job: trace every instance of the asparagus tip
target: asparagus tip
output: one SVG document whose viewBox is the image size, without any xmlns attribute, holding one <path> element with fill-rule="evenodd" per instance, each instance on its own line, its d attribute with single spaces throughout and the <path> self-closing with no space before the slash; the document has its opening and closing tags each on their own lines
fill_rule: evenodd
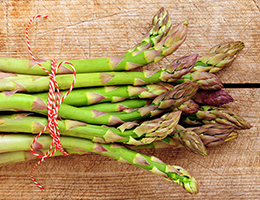
<svg viewBox="0 0 260 200">
<path fill-rule="evenodd" d="M 188 20 L 186 20 L 183 22 L 184 23 L 182 24 L 187 26 L 188 24 Z"/>
<path fill-rule="evenodd" d="M 184 187 L 186 190 L 187 191 L 192 194 L 198 194 L 199 192 L 199 190 L 197 182 L 195 178 L 193 177 L 191 177 L 190 181 L 186 183 L 184 183 Z"/>
</svg>

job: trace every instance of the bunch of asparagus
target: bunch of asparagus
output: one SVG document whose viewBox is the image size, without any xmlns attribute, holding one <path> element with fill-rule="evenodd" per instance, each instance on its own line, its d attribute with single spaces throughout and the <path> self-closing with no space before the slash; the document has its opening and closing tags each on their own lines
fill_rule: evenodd
<svg viewBox="0 0 260 200">
<path fill-rule="evenodd" d="M 141 43 L 134 48 L 127 50 L 125 54 L 117 57 L 111 57 L 82 60 L 70 60 L 77 72 L 75 87 L 71 93 L 65 98 L 58 111 L 59 117 L 58 124 L 61 136 L 61 143 L 64 149 L 70 154 L 83 154 L 87 152 L 93 152 L 113 158 L 120 162 L 132 164 L 150 171 L 182 186 L 189 192 L 195 194 L 199 192 L 196 180 L 185 170 L 178 166 L 168 165 L 156 157 L 144 155 L 135 151 L 135 149 L 148 148 L 177 148 L 184 147 L 190 151 L 206 156 L 206 147 L 216 146 L 231 140 L 237 137 L 236 129 L 248 129 L 252 126 L 236 113 L 221 106 L 234 100 L 223 88 L 223 85 L 215 73 L 232 63 L 244 46 L 243 42 L 230 42 L 215 46 L 205 55 L 199 58 L 197 54 L 188 55 L 175 59 L 171 64 L 158 70 L 136 71 L 131 70 L 151 63 L 155 63 L 176 51 L 185 40 L 187 33 L 187 20 L 175 26 L 171 24 L 169 13 L 162 7 L 154 17 L 152 29 L 146 34 Z M 7 58 L 0 58 L 0 133 L 0 166 L 12 163 L 35 159 L 38 159 L 29 149 L 35 137 L 47 124 L 47 102 L 49 86 L 49 77 L 34 61 L 30 60 Z M 72 70 L 65 63 L 57 73 L 56 80 L 61 90 L 69 89 L 73 79 Z M 52 138 L 46 130 L 33 146 L 34 151 L 44 156 L 52 142 Z M 47 70 L 51 70 L 50 61 L 44 60 L 38 60 Z M 63 155 L 58 150 L 53 156 Z M 62 95 L 67 91 L 61 91 Z"/>
</svg>

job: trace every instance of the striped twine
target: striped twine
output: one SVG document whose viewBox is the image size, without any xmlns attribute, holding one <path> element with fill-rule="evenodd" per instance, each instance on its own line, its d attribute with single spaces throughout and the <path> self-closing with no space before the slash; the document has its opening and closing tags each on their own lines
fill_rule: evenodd
<svg viewBox="0 0 260 200">
<path fill-rule="evenodd" d="M 51 73 L 43 67 L 33 55 L 30 44 L 29 39 L 29 35 L 28 31 L 34 19 L 41 17 L 46 18 L 49 16 L 36 15 L 32 18 L 31 18 L 26 29 L 26 40 L 28 49 L 30 54 L 32 58 L 36 63 L 38 65 L 50 76 L 49 89 L 47 108 L 48 110 L 48 124 L 43 129 L 35 138 L 32 143 L 30 148 L 32 153 L 37 157 L 42 158 L 38 162 L 32 169 L 30 175 L 32 180 L 40 189 L 45 190 L 33 177 L 33 172 L 37 166 L 41 163 L 47 158 L 52 156 L 57 150 L 61 151 L 63 155 L 69 155 L 63 148 L 60 142 L 60 133 L 58 125 L 58 110 L 62 102 L 66 97 L 72 90 L 74 86 L 76 78 L 76 72 L 74 67 L 71 63 L 67 61 L 63 61 L 58 64 L 56 59 L 51 59 Z M 65 94 L 61 99 L 61 93 L 60 93 L 58 84 L 56 80 L 57 69 L 64 64 L 68 64 L 72 68 L 74 76 L 72 84 L 69 90 Z M 52 138 L 52 142 L 47 152 L 43 155 L 38 154 L 34 150 L 34 146 L 38 139 L 45 130 L 48 130 Z"/>
</svg>

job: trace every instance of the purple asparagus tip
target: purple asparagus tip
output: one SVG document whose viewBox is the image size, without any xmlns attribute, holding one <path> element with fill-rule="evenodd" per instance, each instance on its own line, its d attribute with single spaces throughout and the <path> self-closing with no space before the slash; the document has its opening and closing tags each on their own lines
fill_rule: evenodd
<svg viewBox="0 0 260 200">
<path fill-rule="evenodd" d="M 195 102 L 199 103 L 200 104 L 205 104 L 213 106 L 220 106 L 234 101 L 234 100 L 227 92 L 223 90 L 212 91 L 200 90 L 202 91 L 198 91 L 195 96 Z"/>
</svg>

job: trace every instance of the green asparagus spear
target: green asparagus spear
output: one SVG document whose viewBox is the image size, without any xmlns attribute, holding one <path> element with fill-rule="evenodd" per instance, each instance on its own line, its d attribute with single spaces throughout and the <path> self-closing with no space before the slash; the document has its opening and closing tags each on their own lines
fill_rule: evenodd
<svg viewBox="0 0 260 200">
<path fill-rule="evenodd" d="M 172 134 L 170 136 L 173 140 L 178 141 L 187 149 L 192 152 L 205 156 L 207 155 L 205 147 L 203 142 L 201 139 L 194 131 L 185 129 L 185 128 L 179 125 L 176 128 L 177 132 Z"/>
<path fill-rule="evenodd" d="M 185 78 L 193 81 L 197 81 L 200 85 L 200 89 L 207 90 L 219 90 L 223 87 L 222 83 L 218 77 L 214 75 L 208 73 L 214 73 L 219 71 L 225 67 L 229 66 L 234 60 L 237 56 L 240 51 L 244 48 L 244 44 L 242 42 L 239 41 L 235 42 L 230 42 L 222 44 L 217 45 L 211 48 L 208 53 L 200 58 L 195 64 L 192 70 L 191 69 L 192 72 L 183 76 L 183 79 L 177 81 L 177 83 L 185 82 Z M 202 72 L 207 72 L 205 73 L 200 73 Z"/>
<path fill-rule="evenodd" d="M 126 100 L 116 103 L 102 103 L 86 106 L 80 108 L 82 109 L 91 111 L 92 110 L 96 110 L 102 112 L 124 112 L 128 113 L 134 110 L 139 108 L 144 107 L 152 103 L 152 99 L 129 99 L 131 100 Z"/>
<path fill-rule="evenodd" d="M 89 105 L 106 102 L 120 102 L 126 99 L 132 99 L 136 98 L 147 99 L 153 99 L 159 95 L 161 95 L 169 90 L 173 89 L 173 85 L 166 83 L 161 82 L 159 83 L 146 85 L 144 86 L 130 86 L 132 85 L 124 86 L 111 86 L 97 87 L 81 89 L 76 89 L 72 90 L 70 94 L 64 99 L 63 103 L 74 106 L 84 106 Z M 33 95 L 42 99 L 47 99 L 49 93 L 37 93 Z M 61 92 L 62 94 L 65 92 Z"/>
<path fill-rule="evenodd" d="M 172 27 L 169 14 L 167 10 L 166 10 L 163 6 L 153 18 L 152 22 L 153 26 L 151 30 L 146 34 L 141 43 L 137 45 L 134 49 L 126 51 L 129 52 L 146 50 L 152 47 L 153 47 L 162 40 L 163 37 L 168 34 L 169 31 Z"/>
<path fill-rule="evenodd" d="M 223 88 L 223 86 L 222 82 L 216 75 L 206 72 L 195 71 L 184 75 L 183 78 L 178 80 L 173 83 L 176 84 L 182 83 L 188 80 L 195 82 L 196 82 L 199 84 L 199 88 L 203 90 L 219 90 Z"/>
<path fill-rule="evenodd" d="M 238 41 L 232 42 L 234 41 L 230 42 L 229 42 L 217 45 L 211 48 L 208 53 L 200 58 L 196 63 L 193 69 L 193 71 L 200 71 L 212 73 L 215 73 L 230 65 L 234 60 L 237 56 L 240 51 L 244 48 L 244 46 L 243 42 Z"/>
<path fill-rule="evenodd" d="M 152 103 L 152 100 L 148 99 L 131 99 L 129 100 L 124 100 L 120 102 L 116 103 L 101 103 L 87 106 L 81 107 L 81 109 L 88 110 L 95 110 L 103 112 L 124 112 L 128 113 L 134 110 L 139 108 L 144 107 Z M 196 113 L 199 109 L 199 105 L 196 103 L 191 99 L 189 100 L 184 102 L 174 110 L 178 110 L 182 111 L 183 116 L 184 115 Z"/>
<path fill-rule="evenodd" d="M 162 82 L 159 82 L 155 84 L 151 84 L 143 86 L 109 86 L 89 88 L 79 89 L 75 89 L 64 99 L 63 103 L 75 106 L 81 106 L 99 103 L 104 102 L 117 102 L 122 101 L 129 98 L 154 98 L 171 89 L 173 89 L 173 85 Z M 166 67 L 167 71 L 172 73 L 171 78 L 172 80 L 175 79 L 177 80 L 190 71 L 192 66 L 185 64 L 185 59 L 181 60 L 182 59 L 176 59 L 173 63 Z M 38 93 L 34 95 L 42 99 L 46 99 L 48 97 L 48 93 Z"/>
<path fill-rule="evenodd" d="M 28 161 L 37 159 L 37 157 L 29 150 L 25 150 L 23 151 L 14 151 L 2 153 L 0 153 L 0 168 L 3 166 L 10 164 L 16 163 L 24 161 Z M 82 151 L 75 149 L 76 150 L 66 149 L 66 151 L 70 154 L 78 154 L 82 155 L 87 153 L 89 152 Z M 43 155 L 49 150 L 47 149 L 42 149 L 35 152 L 39 154 L 39 155 Z M 53 156 L 59 156 L 63 155 L 60 151 L 56 151 Z"/>
<path fill-rule="evenodd" d="M 182 144 L 193 143 L 195 144 L 189 145 L 191 151 L 193 152 L 197 152 L 197 149 L 193 149 L 192 146 L 199 147 L 201 146 L 203 148 L 203 145 L 197 145 L 197 136 L 199 136 L 205 147 L 210 147 L 220 145 L 236 138 L 237 138 L 238 133 L 234 132 L 234 127 L 229 126 L 221 124 L 208 124 L 197 127 L 194 127 L 186 128 L 186 130 L 194 132 L 188 136 L 190 137 L 179 137 L 179 134 L 174 133 L 161 140 L 150 143 L 151 144 L 133 146 L 130 148 L 134 149 L 155 148 L 153 149 L 160 148 L 180 148 L 185 146 Z M 187 138 L 188 141 L 184 141 Z M 203 149 L 202 150 L 199 151 L 203 151 Z"/>
<path fill-rule="evenodd" d="M 206 151 L 205 146 L 203 143 L 198 135 L 192 131 L 181 131 L 177 134 L 172 135 L 174 136 L 169 136 L 161 140 L 155 141 L 152 143 L 144 145 L 130 146 L 130 148 L 135 149 L 144 149 L 151 148 L 155 149 L 164 148 L 173 148 L 175 149 L 184 147 L 188 150 L 192 152 L 200 155 L 205 156 L 207 155 Z M 218 145 L 217 141 L 216 144 L 217 145 Z"/>
<path fill-rule="evenodd" d="M 190 151 L 204 156 L 207 155 L 205 147 L 209 147 L 218 145 L 236 138 L 238 134 L 234 132 L 234 127 L 230 126 L 231 125 L 215 124 L 208 124 L 197 127 L 185 128 L 179 125 L 178 124 L 176 128 L 177 132 L 167 136 L 171 139 L 166 138 L 161 141 L 173 145 L 174 147 L 178 147 L 183 146 Z"/>
<path fill-rule="evenodd" d="M 177 50 L 180 45 L 185 41 L 187 32 L 187 21 L 181 23 L 173 27 L 170 22 L 170 17 L 165 9 L 160 9 L 160 10 L 153 20 L 153 28 L 145 36 L 141 43 L 137 47 L 133 49 L 128 50 L 124 55 L 113 57 L 96 58 L 84 60 L 67 60 L 73 64 L 75 68 L 77 73 L 99 72 L 114 71 L 120 71 L 129 70 L 151 63 L 160 61 L 161 59 Z M 0 60 L 0 71 L 24 74 L 43 75 L 47 75 L 36 62 L 32 60 L 9 58 L 2 57 Z M 63 64 L 58 71 L 58 74 L 65 74 L 72 73 L 71 68 L 67 64 Z M 51 68 L 51 61 L 39 59 L 38 62 L 46 69 L 50 72 Z M 59 63 L 63 61 L 58 61 Z"/>
<path fill-rule="evenodd" d="M 193 114 L 184 117 L 182 120 L 184 122 L 191 125 L 211 124 L 221 123 L 219 124 L 229 125 L 234 127 L 237 129 L 250 129 L 251 125 L 247 122 L 240 116 L 234 112 L 229 109 L 219 107 L 209 106 L 201 106 L 200 109 L 202 109 Z"/>
<path fill-rule="evenodd" d="M 140 149 L 147 148 L 177 148 L 184 147 L 188 150 L 194 153 L 199 154 L 205 156 L 207 155 L 204 143 L 203 142 L 198 134 L 192 130 L 185 129 L 185 128 L 179 125 L 177 125 L 175 129 L 171 134 L 164 138 L 158 141 L 155 141 L 152 143 L 144 145 L 138 145 L 134 147 L 131 148 L 136 149 L 142 148 Z"/>
<path fill-rule="evenodd" d="M 103 143 L 118 142 L 134 145 L 139 145 L 135 148 L 146 148 L 150 147 L 159 148 L 163 148 L 170 147 L 177 148 L 185 146 L 193 152 L 199 152 L 205 156 L 205 151 L 204 146 L 209 147 L 219 145 L 237 137 L 237 135 L 234 131 L 234 127 L 232 126 L 220 124 L 206 124 L 198 127 L 182 128 L 181 129 L 179 124 L 174 130 L 171 128 L 175 127 L 179 120 L 180 112 L 174 112 L 154 120 L 150 120 L 140 123 L 126 123 L 117 128 L 112 128 L 82 123 L 77 121 L 67 120 L 59 120 L 58 123 L 61 135 L 85 138 Z M 36 134 L 40 132 L 47 124 L 47 119 L 39 116 L 35 116 L 30 113 L 17 113 L 19 114 L 5 115 L 0 115 L 0 130 L 3 132 L 22 132 Z M 162 138 L 158 132 L 162 131 L 163 136 Z M 197 134 L 200 138 L 199 140 L 195 134 Z M 144 144 L 152 143 L 149 145 L 142 145 Z M 156 135 L 154 139 L 152 135 Z M 157 142 L 157 140 L 161 140 L 161 142 Z M 141 145 L 144 147 L 137 147 Z M 200 144 L 202 140 L 203 144 Z"/>
<path fill-rule="evenodd" d="M 182 186 L 189 192 L 193 194 L 197 194 L 198 190 L 197 183 L 194 177 L 190 176 L 188 172 L 179 166 L 167 165 L 157 158 L 152 156 L 152 157 L 136 152 L 130 149 L 120 145 L 116 144 L 103 144 L 91 142 L 90 140 L 71 137 L 61 136 L 61 142 L 62 146 L 66 149 L 79 150 L 97 153 L 106 156 L 113 158 L 120 162 L 128 163 L 147 170 L 158 175 L 163 176 L 167 180 L 174 182 Z M 1 135 L 0 142 L 0 152 L 23 151 L 30 150 L 30 146 L 35 136 L 30 135 L 12 134 L 8 134 L 4 135 Z M 37 141 L 34 146 L 34 150 L 39 150 L 50 147 L 51 142 L 51 136 L 41 136 Z"/>
<path fill-rule="evenodd" d="M 157 71 L 128 72 L 113 72 L 91 73 L 79 74 L 76 76 L 76 80 L 74 88 L 91 87 L 103 86 L 108 85 L 116 86 L 121 85 L 132 85 L 136 86 L 140 85 L 144 85 L 161 82 L 174 82 L 182 76 L 191 70 L 195 63 L 198 55 L 196 53 L 191 55 L 182 57 L 176 59 L 167 67 Z M 14 79 L 16 78 L 8 79 L 9 78 L 0 79 L 0 91 L 11 91 L 15 90 L 21 92 L 41 92 L 49 90 L 49 81 L 50 77 L 36 76 L 32 76 L 28 75 L 20 78 Z M 74 76 L 70 74 L 66 74 L 64 75 L 57 75 L 56 80 L 59 86 L 60 90 L 70 89 Z"/>
<path fill-rule="evenodd" d="M 83 123 L 78 121 L 66 120 L 58 120 L 58 124 L 61 135 L 77 137 L 86 138 L 96 142 L 108 143 L 115 142 L 119 142 L 127 144 L 137 145 L 146 144 L 150 143 L 156 140 L 160 140 L 164 138 L 172 132 L 177 124 L 178 124 L 181 113 L 181 111 L 173 111 L 165 114 L 159 118 L 138 123 L 131 122 L 122 125 L 117 128 L 94 125 Z M 47 124 L 47 118 L 39 116 L 35 116 L 31 115 L 27 116 L 27 113 L 17 113 L 19 114 L 5 115 L 0 115 L 0 128 L 1 132 L 20 132 L 37 134 L 40 133 Z M 44 133 L 48 133 L 47 129 Z"/>
<path fill-rule="evenodd" d="M 199 127 L 186 128 L 188 129 L 186 130 L 191 130 L 195 132 L 201 139 L 206 147 L 216 146 L 233 139 L 237 137 L 237 133 L 234 132 L 234 127 L 229 125 L 217 124 L 206 124 Z"/>
<path fill-rule="evenodd" d="M 133 111 L 129 113 L 106 113 L 98 111 L 92 110 L 90 111 L 79 108 L 65 104 L 61 104 L 58 113 L 61 118 L 66 119 L 70 119 L 94 124 L 111 125 L 121 124 L 128 121 L 133 121 L 155 116 L 165 112 L 165 109 L 170 108 L 175 108 L 179 106 L 184 102 L 190 99 L 194 96 L 198 88 L 198 84 L 193 82 L 187 82 L 175 86 L 173 89 L 155 98 L 152 103 L 146 106 Z M 0 95 L 0 110 L 5 111 L 14 111 L 18 110 L 34 112 L 37 113 L 47 115 L 47 104 L 46 106 L 47 99 L 41 99 L 37 97 L 27 94 L 7 92 L 2 92 Z"/>
<path fill-rule="evenodd" d="M 84 104 L 80 104 L 81 107 L 79 108 L 90 111 L 93 110 L 94 110 L 102 112 L 108 112 L 106 113 L 113 112 L 124 112 L 128 113 L 139 108 L 147 106 L 152 103 L 152 99 L 142 99 L 138 98 L 140 99 L 135 99 L 123 100 L 119 102 L 113 103 L 108 102 L 95 104 L 94 105 L 82 106 Z M 182 111 L 182 114 L 189 114 L 196 113 L 199 109 L 199 105 L 192 100 L 191 99 L 183 103 L 178 107 L 175 109 Z M 73 104 L 76 102 L 74 101 L 71 103 Z"/>
</svg>

